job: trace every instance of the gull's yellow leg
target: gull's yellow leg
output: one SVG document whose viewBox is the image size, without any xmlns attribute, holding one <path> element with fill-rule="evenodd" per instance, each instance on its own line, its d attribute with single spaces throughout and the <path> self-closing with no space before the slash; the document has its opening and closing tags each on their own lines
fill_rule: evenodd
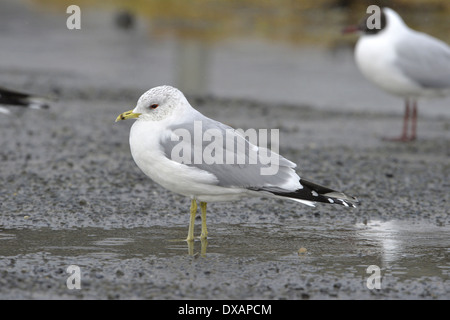
<svg viewBox="0 0 450 320">
<path fill-rule="evenodd" d="M 188 235 L 186 241 L 194 241 L 194 230 L 195 218 L 197 210 L 197 203 L 195 199 L 192 199 L 191 201 L 190 214 L 190 219 Z"/>
<path fill-rule="evenodd" d="M 202 225 L 201 236 L 200 238 L 202 239 L 206 239 L 207 237 L 207 232 L 206 215 L 207 203 L 205 202 L 200 202 L 201 212 Z"/>
<path fill-rule="evenodd" d="M 186 241 L 188 246 L 188 255 L 193 256 L 194 254 L 194 241 Z"/>
</svg>

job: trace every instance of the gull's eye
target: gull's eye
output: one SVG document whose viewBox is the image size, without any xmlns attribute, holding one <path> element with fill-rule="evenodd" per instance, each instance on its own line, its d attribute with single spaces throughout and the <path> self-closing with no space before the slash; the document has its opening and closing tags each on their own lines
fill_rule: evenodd
<svg viewBox="0 0 450 320">
<path fill-rule="evenodd" d="M 160 105 L 156 104 L 153 104 L 148 107 L 151 109 L 155 109 Z"/>
</svg>

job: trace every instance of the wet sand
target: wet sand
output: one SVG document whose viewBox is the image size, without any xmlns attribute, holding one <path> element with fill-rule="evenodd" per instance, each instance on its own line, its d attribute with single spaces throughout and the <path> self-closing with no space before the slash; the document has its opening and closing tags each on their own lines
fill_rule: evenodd
<svg viewBox="0 0 450 320">
<path fill-rule="evenodd" d="M 105 43 L 98 42 L 94 52 L 75 54 L 67 45 L 63 51 L 71 59 L 64 61 L 64 53 L 52 53 L 66 35 L 83 44 L 85 34 L 72 35 L 51 27 L 45 58 L 31 54 L 39 43 L 28 34 L 7 37 L 9 56 L 4 53 L 0 60 L 0 83 L 11 88 L 24 89 L 58 96 L 49 110 L 12 110 L 12 115 L 0 117 L 1 142 L 0 227 L 0 299 L 423 299 L 449 299 L 449 176 L 450 128 L 447 99 L 435 101 L 436 109 L 425 107 L 419 110 L 419 141 L 405 144 L 382 142 L 380 136 L 400 134 L 402 104 L 400 100 L 379 94 L 360 78 L 346 53 L 336 61 L 325 53 L 315 55 L 317 68 L 310 65 L 311 86 L 322 84 L 314 90 L 335 90 L 339 99 L 334 101 L 332 92 L 316 102 L 305 99 L 259 99 L 253 94 L 258 91 L 257 83 L 249 87 L 249 96 L 231 96 L 212 82 L 212 89 L 205 93 L 189 93 L 188 98 L 201 113 L 237 128 L 276 128 L 280 130 L 280 153 L 298 164 L 301 176 L 357 196 L 361 202 L 357 209 L 321 204 L 311 208 L 292 202 L 261 197 L 230 203 L 213 203 L 208 206 L 208 242 L 197 240 L 190 249 L 184 239 L 187 233 L 189 200 L 165 190 L 144 176 L 135 165 L 129 152 L 128 135 L 132 121 L 113 123 L 118 114 L 132 108 L 141 93 L 153 85 L 175 82 L 171 76 L 145 77 L 139 69 L 147 59 L 154 74 L 162 74 L 157 62 L 167 60 L 173 44 L 159 42 L 162 49 L 129 59 L 119 30 L 107 32 Z M 70 289 L 66 286 L 68 265 L 78 265 L 81 271 L 81 289 Z M 380 289 L 369 289 L 367 268 L 372 265 L 380 267 Z M 224 53 L 231 65 L 243 55 L 237 46 Z M 101 61 L 102 53 L 110 51 L 113 42 L 118 42 L 117 56 Z M 272 70 L 274 79 L 291 73 L 284 67 Z M 136 35 L 127 37 L 128 45 L 144 46 Z M 324 64 L 330 70 L 326 84 L 320 81 Z M 352 89 L 342 93 L 342 74 Z M 130 64 L 127 68 L 108 68 L 119 61 Z M 86 47 L 93 46 L 96 38 L 90 33 Z M 375 108 L 377 97 L 384 108 Z M 57 18 L 47 23 L 58 25 Z M 29 37 L 30 44 L 19 41 Z M 227 66 L 221 63 L 216 71 Z M 233 83 L 228 77 L 223 83 Z M 329 83 L 339 83 L 331 89 Z"/>
</svg>

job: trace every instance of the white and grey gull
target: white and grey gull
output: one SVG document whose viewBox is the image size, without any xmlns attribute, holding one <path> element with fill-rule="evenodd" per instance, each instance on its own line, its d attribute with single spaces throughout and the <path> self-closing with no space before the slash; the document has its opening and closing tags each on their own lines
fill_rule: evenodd
<svg viewBox="0 0 450 320">
<path fill-rule="evenodd" d="M 129 140 L 132 157 L 139 168 L 156 183 L 173 192 L 186 196 L 191 199 L 190 221 L 187 241 L 194 241 L 194 222 L 197 209 L 197 201 L 200 202 L 202 222 L 201 240 L 207 238 L 206 221 L 206 202 L 239 200 L 247 197 L 264 196 L 294 200 L 313 207 L 316 202 L 337 204 L 354 208 L 358 200 L 341 192 L 311 182 L 299 177 L 295 170 L 296 164 L 262 146 L 256 146 L 239 131 L 205 116 L 192 107 L 181 91 L 171 86 L 159 86 L 149 90 L 140 97 L 135 108 L 119 115 L 116 120 L 136 119 L 131 128 Z M 212 152 L 223 155 L 224 162 L 190 161 L 196 154 L 205 155 L 214 138 L 224 141 Z M 199 142 L 195 140 L 196 129 L 200 128 L 202 137 L 213 131 L 215 138 L 209 137 Z M 178 157 L 181 149 L 189 152 L 186 162 Z M 261 173 L 270 166 L 275 166 L 270 174 Z M 268 164 L 266 154 L 276 161 Z M 245 159 L 240 163 L 229 161 L 238 158 Z"/>
</svg>

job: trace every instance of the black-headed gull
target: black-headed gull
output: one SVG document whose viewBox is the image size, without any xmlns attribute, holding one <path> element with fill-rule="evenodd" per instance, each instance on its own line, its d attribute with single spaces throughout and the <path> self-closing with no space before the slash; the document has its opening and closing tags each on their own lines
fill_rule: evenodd
<svg viewBox="0 0 450 320">
<path fill-rule="evenodd" d="M 380 17 L 380 28 L 373 28 L 372 24 L 367 23 L 369 15 L 358 25 L 344 29 L 344 33 L 359 31 L 360 35 L 354 51 L 356 63 L 363 75 L 377 86 L 392 94 L 405 98 L 405 109 L 402 133 L 400 137 L 388 140 L 403 141 L 411 141 L 416 139 L 417 115 L 417 100 L 422 97 L 431 97 L 444 96 L 450 93 L 450 47 L 442 41 L 426 34 L 409 28 L 398 14 L 390 8 L 383 8 Z M 412 125 L 409 131 L 409 121 Z"/>
<path fill-rule="evenodd" d="M 348 207 L 355 207 L 357 199 L 340 192 L 316 184 L 300 178 L 295 171 L 296 164 L 262 146 L 258 147 L 239 131 L 219 122 L 206 117 L 191 106 L 181 91 L 171 86 L 160 86 L 149 90 L 140 97 L 135 108 L 119 115 L 116 121 L 134 118 L 138 120 L 131 127 L 129 140 L 132 157 L 139 168 L 149 177 L 157 183 L 171 191 L 191 198 L 190 223 L 187 241 L 194 241 L 193 231 L 198 199 L 201 207 L 202 225 L 201 239 L 207 239 L 206 223 L 206 202 L 238 200 L 247 197 L 266 196 L 291 199 L 313 207 L 316 202 L 339 204 Z M 206 157 L 219 156 L 212 162 Z M 214 141 L 214 148 L 210 147 Z M 271 162 L 267 161 L 269 155 Z"/>
</svg>

